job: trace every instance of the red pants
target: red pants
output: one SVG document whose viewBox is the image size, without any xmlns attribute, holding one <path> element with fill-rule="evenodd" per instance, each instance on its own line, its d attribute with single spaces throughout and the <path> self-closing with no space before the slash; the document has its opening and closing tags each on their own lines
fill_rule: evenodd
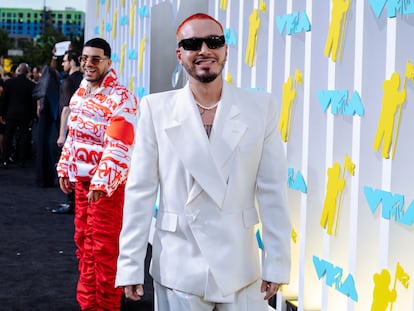
<svg viewBox="0 0 414 311">
<path fill-rule="evenodd" d="M 75 187 L 75 234 L 74 238 L 77 248 L 76 253 L 79 263 L 79 278 L 77 288 L 77 300 L 82 310 L 120 310 L 120 305 L 122 293 L 122 288 L 114 288 L 115 280 L 117 259 L 119 251 L 119 235 L 121 230 L 124 198 L 124 186 L 120 186 L 109 198 L 105 196 L 90 204 L 87 201 L 87 195 L 89 191 L 89 182 L 76 182 Z"/>
</svg>

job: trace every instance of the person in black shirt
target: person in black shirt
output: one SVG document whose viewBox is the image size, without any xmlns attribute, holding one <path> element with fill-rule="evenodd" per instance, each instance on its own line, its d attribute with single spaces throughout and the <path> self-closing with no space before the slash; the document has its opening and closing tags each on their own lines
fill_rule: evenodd
<svg viewBox="0 0 414 311">
<path fill-rule="evenodd" d="M 59 135 L 57 141 L 58 147 L 62 148 L 66 139 L 67 131 L 67 123 L 70 111 L 69 106 L 70 100 L 75 91 L 78 89 L 79 85 L 83 78 L 83 74 L 80 70 L 80 64 L 78 58 L 80 53 L 70 50 L 64 54 L 62 62 L 63 70 L 67 73 L 67 77 L 63 81 L 60 87 L 60 95 L 59 99 L 60 113 L 60 118 Z M 74 195 L 73 192 L 67 195 L 67 202 L 62 203 L 57 207 L 51 210 L 54 214 L 66 214 L 73 213 L 74 209 Z"/>
<path fill-rule="evenodd" d="M 30 67 L 25 62 L 18 65 L 16 72 L 17 77 L 6 80 L 4 84 L 4 89 L 0 106 L 0 123 L 5 124 L 4 145 L 4 151 L 2 157 L 2 165 L 7 166 L 15 162 L 23 167 L 29 156 L 31 140 L 31 134 L 30 130 L 35 116 L 35 103 L 32 97 L 32 92 L 36 84 L 27 77 L 30 72 Z"/>
</svg>

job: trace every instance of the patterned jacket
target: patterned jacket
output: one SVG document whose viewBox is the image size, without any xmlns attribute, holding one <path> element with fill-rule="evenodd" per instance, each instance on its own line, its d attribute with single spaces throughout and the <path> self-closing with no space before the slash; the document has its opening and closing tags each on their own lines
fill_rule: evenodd
<svg viewBox="0 0 414 311">
<path fill-rule="evenodd" d="M 95 92 L 89 94 L 86 80 L 82 81 L 78 89 L 74 94 L 70 103 L 70 114 L 68 122 L 68 135 L 57 166 L 58 177 L 68 177 L 71 182 L 80 181 L 90 182 L 90 190 L 102 190 L 109 196 L 116 190 L 118 186 L 126 182 L 130 159 L 134 143 L 134 132 L 137 121 L 138 99 L 119 83 L 115 70 L 111 69 Z"/>
</svg>

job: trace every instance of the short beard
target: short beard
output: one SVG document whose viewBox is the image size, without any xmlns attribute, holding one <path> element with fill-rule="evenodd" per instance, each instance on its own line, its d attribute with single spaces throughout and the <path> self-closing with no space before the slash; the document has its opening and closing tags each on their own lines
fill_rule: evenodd
<svg viewBox="0 0 414 311">
<path fill-rule="evenodd" d="M 206 76 L 202 75 L 196 75 L 195 78 L 200 82 L 205 83 L 209 83 L 215 80 L 218 76 L 218 74 L 210 74 Z"/>
<path fill-rule="evenodd" d="M 224 67 L 225 59 L 221 68 L 220 72 L 216 73 L 208 72 L 201 75 L 199 75 L 195 74 L 195 71 L 189 66 L 185 64 L 183 64 L 183 66 L 187 74 L 191 76 L 198 81 L 202 83 L 209 83 L 213 82 L 216 78 L 222 74 L 222 71 Z"/>
</svg>

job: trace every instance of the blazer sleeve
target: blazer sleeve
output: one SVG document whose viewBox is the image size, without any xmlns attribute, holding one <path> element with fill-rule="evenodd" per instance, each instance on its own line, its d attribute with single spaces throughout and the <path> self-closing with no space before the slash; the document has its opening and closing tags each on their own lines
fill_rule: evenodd
<svg viewBox="0 0 414 311">
<path fill-rule="evenodd" d="M 158 150 L 155 137 L 156 137 L 148 102 L 145 97 L 141 100 L 140 109 L 140 116 L 137 127 L 135 141 L 135 147 L 132 155 L 128 179 L 126 184 L 124 209 L 123 224 L 120 236 L 120 250 L 118 259 L 115 286 L 123 286 L 128 285 L 143 284 L 144 280 L 145 260 L 150 228 L 154 211 L 154 207 L 156 199 L 159 180 L 158 175 Z"/>
<path fill-rule="evenodd" d="M 287 199 L 287 164 L 282 142 L 277 130 L 277 105 L 275 100 L 269 95 L 268 103 L 269 101 L 264 141 L 262 153 L 257 180 L 257 192 L 256 194 L 262 226 L 262 233 L 264 249 L 263 258 L 263 280 L 286 284 L 289 282 L 290 274 L 290 245 L 291 225 L 288 208 Z"/>
</svg>

